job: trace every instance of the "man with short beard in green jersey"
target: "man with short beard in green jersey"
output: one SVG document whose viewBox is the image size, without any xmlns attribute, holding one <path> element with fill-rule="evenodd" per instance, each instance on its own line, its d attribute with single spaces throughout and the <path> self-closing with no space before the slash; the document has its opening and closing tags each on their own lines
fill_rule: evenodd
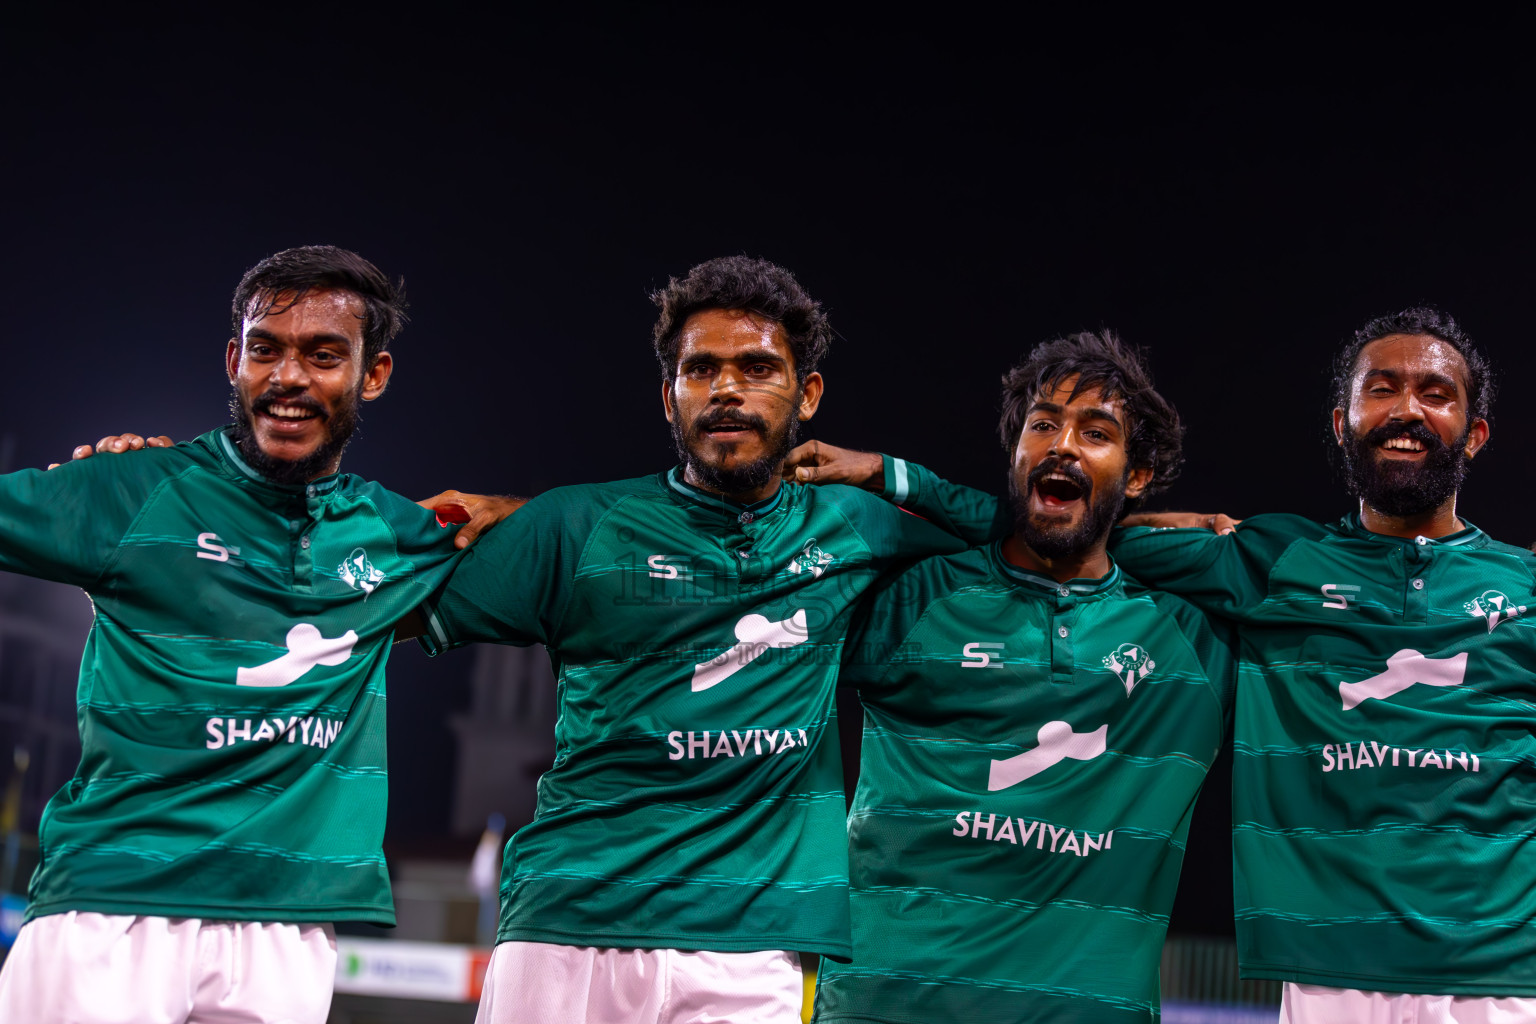
<svg viewBox="0 0 1536 1024">
<path fill-rule="evenodd" d="M 393 924 L 394 912 L 382 850 L 386 795 L 384 668 L 396 625 L 445 577 L 462 540 L 417 504 L 338 469 L 362 403 L 381 397 L 394 367 L 387 347 L 405 322 L 401 288 L 356 254 L 325 245 L 278 252 L 249 270 L 236 290 L 226 363 L 236 423 L 183 444 L 0 476 L 0 568 L 82 587 L 95 612 L 78 683 L 81 766 L 44 812 L 26 923 L 0 974 L 0 1021 L 159 1024 L 220 1020 L 325 1022 L 335 975 L 334 920 Z"/>
<path fill-rule="evenodd" d="M 766 261 L 733 256 L 701 264 L 654 296 L 662 311 L 654 333 L 663 402 L 682 464 L 635 480 L 560 488 L 538 497 L 465 556 L 432 608 L 425 640 L 434 651 L 476 641 L 545 644 L 558 674 L 556 764 L 540 780 L 536 816 L 507 845 L 501 885 L 501 921 L 478 1018 L 484 1024 L 729 1020 L 737 1024 L 792 1024 L 802 1003 L 797 951 L 849 956 L 845 811 L 833 700 L 841 649 L 856 600 L 896 560 L 959 549 L 1001 533 L 993 498 L 944 484 L 917 466 L 875 455 L 888 500 L 850 487 L 813 488 L 780 479 L 797 427 L 816 413 L 824 387 L 818 367 L 832 337 L 826 316 L 787 271 Z"/>
<path fill-rule="evenodd" d="M 852 963 L 824 962 L 818 980 L 816 1021 L 890 1024 L 1052 1022 L 1143 1024 L 1159 1017 L 1158 965 L 1194 804 L 1229 718 L 1233 677 L 1231 652 L 1194 609 L 1175 597 L 1148 590 L 1122 573 L 1105 552 L 1106 537 L 1123 510 L 1171 483 L 1181 462 L 1181 427 L 1136 354 L 1108 333 L 1081 333 L 1040 345 L 1005 377 L 1000 437 L 1009 454 L 1014 531 L 998 544 L 921 561 L 871 593 L 850 636 L 840 683 L 858 688 L 865 713 L 862 763 L 848 829 L 854 946 Z"/>
<path fill-rule="evenodd" d="M 1234 842 L 1238 939 L 1244 976 L 1286 981 L 1282 1019 L 1293 1024 L 1536 1021 L 1536 818 L 1529 795 L 1536 756 L 1536 630 L 1527 611 L 1536 604 L 1531 552 L 1494 541 L 1458 514 L 1457 497 L 1467 465 L 1488 440 L 1492 387 L 1488 363 L 1450 315 L 1420 307 L 1370 321 L 1343 347 L 1336 365 L 1333 428 L 1358 510 L 1329 526 L 1286 515 L 1256 515 L 1223 535 L 1195 529 L 1121 530 L 1109 549 L 1126 570 L 1236 624 L 1242 649 L 1234 747 Z M 1185 519 L 1153 516 L 1153 524 L 1184 525 Z"/>
</svg>

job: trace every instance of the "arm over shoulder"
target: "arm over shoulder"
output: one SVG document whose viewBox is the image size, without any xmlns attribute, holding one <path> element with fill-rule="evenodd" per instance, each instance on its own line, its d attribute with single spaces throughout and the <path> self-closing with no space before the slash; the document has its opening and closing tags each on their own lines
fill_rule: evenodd
<svg viewBox="0 0 1536 1024">
<path fill-rule="evenodd" d="M 431 654 L 473 642 L 531 643 L 555 644 L 570 596 L 573 580 L 588 534 L 607 508 L 590 487 L 565 487 L 550 491 L 528 502 L 518 513 L 499 524 L 462 555 L 443 587 L 421 608 L 427 627 L 422 643 Z"/>
<path fill-rule="evenodd" d="M 1262 515 L 1245 520 L 1235 531 L 1221 536 L 1203 529 L 1159 529 L 1136 527 L 1115 529 L 1110 538 L 1109 552 L 1124 570 L 1146 586 L 1180 595 L 1205 613 L 1241 621 L 1265 599 L 1271 567 L 1290 544 L 1310 536 L 1322 537 L 1325 529 L 1312 521 L 1289 515 Z"/>
<path fill-rule="evenodd" d="M 1004 537 L 1011 527 L 1007 505 L 992 494 L 945 480 L 920 465 L 884 454 L 884 487 L 880 495 L 891 503 L 927 520 L 971 547 Z"/>
<path fill-rule="evenodd" d="M 0 476 L 0 569 L 91 589 L 103 575 L 135 519 L 143 512 L 157 489 L 194 467 L 183 446 L 136 453 L 128 457 L 92 459 L 68 463 L 52 470 L 24 470 Z"/>
</svg>

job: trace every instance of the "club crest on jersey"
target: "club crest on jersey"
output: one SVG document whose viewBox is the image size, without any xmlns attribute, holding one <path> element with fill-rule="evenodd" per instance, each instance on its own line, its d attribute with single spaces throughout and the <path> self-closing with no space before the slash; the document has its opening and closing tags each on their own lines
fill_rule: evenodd
<svg viewBox="0 0 1536 1024">
<path fill-rule="evenodd" d="M 818 546 L 816 538 L 812 537 L 806 543 L 800 553 L 793 557 L 787 567 L 788 572 L 799 574 L 808 572 L 814 577 L 819 577 L 825 571 L 825 567 L 834 561 L 834 556 L 825 552 Z"/>
<path fill-rule="evenodd" d="M 357 547 L 336 567 L 341 580 L 353 589 L 362 591 L 370 596 L 379 583 L 384 580 L 385 574 L 375 568 L 369 560 L 365 548 Z"/>
<path fill-rule="evenodd" d="M 1527 611 L 1527 606 L 1516 606 L 1505 594 L 1490 589 L 1473 600 L 1465 603 L 1463 607 L 1468 614 L 1485 619 L 1490 634 L 1498 624 L 1518 617 Z"/>
<path fill-rule="evenodd" d="M 1102 664 L 1113 673 L 1123 684 L 1129 697 L 1135 685 L 1147 677 L 1156 666 L 1148 651 L 1139 644 L 1122 644 L 1103 659 Z"/>
</svg>

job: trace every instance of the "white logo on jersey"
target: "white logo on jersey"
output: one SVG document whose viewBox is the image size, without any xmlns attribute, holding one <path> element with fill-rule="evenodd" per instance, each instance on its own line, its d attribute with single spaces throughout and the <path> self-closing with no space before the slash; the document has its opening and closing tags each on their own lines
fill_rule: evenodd
<svg viewBox="0 0 1536 1024">
<path fill-rule="evenodd" d="M 354 589 L 363 591 L 370 596 L 377 586 L 385 578 L 385 574 L 375 568 L 369 560 L 365 548 L 357 547 L 336 567 L 341 580 Z"/>
<path fill-rule="evenodd" d="M 1090 760 L 1104 754 L 1107 748 L 1107 724 L 1087 733 L 1075 733 L 1066 721 L 1052 721 L 1044 724 L 1038 731 L 1038 746 L 1022 754 L 1003 760 L 991 760 L 988 791 L 1002 790 L 1018 784 L 1042 772 L 1066 759 Z"/>
<path fill-rule="evenodd" d="M 346 661 L 358 639 L 357 634 L 351 630 L 334 639 L 324 639 L 317 627 L 308 623 L 301 623 L 291 628 L 286 636 L 287 653 L 272 661 L 250 668 L 240 667 L 237 672 L 236 685 L 248 686 L 277 687 L 289 685 L 318 665 L 335 666 Z"/>
<path fill-rule="evenodd" d="M 1005 645 L 999 642 L 974 642 L 965 644 L 961 651 L 964 659 L 959 663 L 961 667 L 968 668 L 1004 667 L 1002 656 Z M 990 651 L 1000 652 L 994 656 Z"/>
<path fill-rule="evenodd" d="M 1484 618 L 1487 623 L 1487 629 L 1491 633 L 1498 624 L 1518 617 L 1527 611 L 1527 606 L 1517 606 L 1503 593 L 1491 590 L 1485 592 L 1473 600 L 1464 604 L 1464 609 L 1471 615 Z"/>
<path fill-rule="evenodd" d="M 1339 687 L 1343 710 L 1349 710 L 1369 699 L 1386 699 L 1416 684 L 1440 687 L 1459 686 L 1464 680 L 1468 656 L 1466 652 L 1442 659 L 1430 658 L 1413 649 L 1403 649 L 1388 658 L 1386 671 L 1355 683 L 1341 682 Z"/>
<path fill-rule="evenodd" d="M 1129 697 L 1135 685 L 1147 677 L 1156 666 L 1149 653 L 1144 647 L 1134 644 L 1122 644 L 1101 660 L 1103 666 L 1111 671 L 1123 684 Z"/>
<path fill-rule="evenodd" d="M 195 540 L 200 550 L 196 553 L 196 558 L 224 562 L 229 562 L 231 555 L 239 556 L 240 548 L 225 545 L 215 532 L 205 532 L 199 534 Z"/>
<path fill-rule="evenodd" d="M 1357 585 L 1325 584 L 1319 589 L 1325 599 L 1321 607 L 1339 610 L 1346 610 L 1350 607 L 1349 602 L 1357 597 L 1362 588 Z"/>
<path fill-rule="evenodd" d="M 814 577 L 819 577 L 825 571 L 825 567 L 834 561 L 834 556 L 825 552 L 818 546 L 816 538 L 812 537 L 805 544 L 800 554 L 795 556 L 786 567 L 788 571 L 796 574 L 808 572 Z"/>
<path fill-rule="evenodd" d="M 708 689 L 723 681 L 759 657 L 770 648 L 788 648 L 805 642 L 808 637 L 808 628 L 804 609 L 798 609 L 789 619 L 774 622 L 759 614 L 748 614 L 738 621 L 733 630 L 738 642 L 713 659 L 695 666 L 691 687 L 694 693 Z"/>
<path fill-rule="evenodd" d="M 662 554 L 654 554 L 647 557 L 647 564 L 650 569 L 647 576 L 671 580 L 680 578 L 680 571 L 678 566 L 666 563 L 665 559 L 670 556 Z"/>
</svg>

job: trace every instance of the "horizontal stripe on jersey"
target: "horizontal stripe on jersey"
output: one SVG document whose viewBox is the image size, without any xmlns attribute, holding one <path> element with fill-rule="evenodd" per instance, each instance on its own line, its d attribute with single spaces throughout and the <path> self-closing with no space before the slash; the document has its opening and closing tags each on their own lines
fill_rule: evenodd
<svg viewBox="0 0 1536 1024">
<path fill-rule="evenodd" d="M 435 603 L 425 643 L 431 652 L 474 641 L 545 644 L 558 676 L 556 763 L 539 781 L 536 818 L 510 839 L 505 854 L 499 939 L 616 947 L 812 951 L 845 958 L 849 953 L 843 792 L 832 697 L 853 603 L 892 561 L 963 547 L 948 529 L 976 542 L 997 533 L 1002 522 L 995 498 L 944 484 L 919 467 L 906 464 L 910 504 L 931 522 L 852 487 L 783 485 L 768 501 L 744 507 L 688 486 L 677 471 L 617 483 L 560 488 L 532 501 L 470 550 Z"/>
<path fill-rule="evenodd" d="M 1446 538 L 1406 540 L 1369 533 L 1354 514 L 1330 527 L 1285 514 L 1250 517 L 1229 537 L 1193 530 L 1120 530 L 1113 551 L 1130 572 L 1235 622 L 1242 638 L 1234 752 L 1234 840 L 1238 937 L 1244 976 L 1366 990 L 1492 996 L 1536 996 L 1536 812 L 1528 793 L 1536 778 L 1536 633 L 1529 611 L 1536 603 L 1531 552 L 1493 541 L 1473 526 Z"/>
<path fill-rule="evenodd" d="M 89 593 L 96 613 L 82 663 L 77 698 L 82 754 L 77 774 L 48 802 L 40 830 L 41 860 L 30 887 L 30 916 L 68 911 L 266 921 L 395 920 L 382 851 L 386 795 L 384 668 L 395 623 L 431 593 L 455 558 L 453 534 L 412 501 L 344 474 L 289 487 L 268 482 L 243 461 L 223 431 L 171 448 L 93 457 L 48 472 L 26 471 L 0 476 L 0 569 L 78 585 Z"/>
<path fill-rule="evenodd" d="M 858 617 L 849 652 L 887 650 L 889 656 L 849 660 L 842 683 L 858 686 L 866 715 L 859 785 L 848 822 L 854 951 L 852 964 L 825 963 L 819 976 L 816 1020 L 925 1024 L 936 1020 L 998 1024 L 1016 1021 L 1149 1022 L 1158 1016 L 1158 963 L 1194 803 L 1223 736 L 1233 686 L 1232 654 L 1194 610 L 1177 598 L 1144 590 L 1115 569 L 1103 579 L 1061 583 L 1017 568 L 995 546 L 923 561 L 879 589 Z"/>
</svg>

